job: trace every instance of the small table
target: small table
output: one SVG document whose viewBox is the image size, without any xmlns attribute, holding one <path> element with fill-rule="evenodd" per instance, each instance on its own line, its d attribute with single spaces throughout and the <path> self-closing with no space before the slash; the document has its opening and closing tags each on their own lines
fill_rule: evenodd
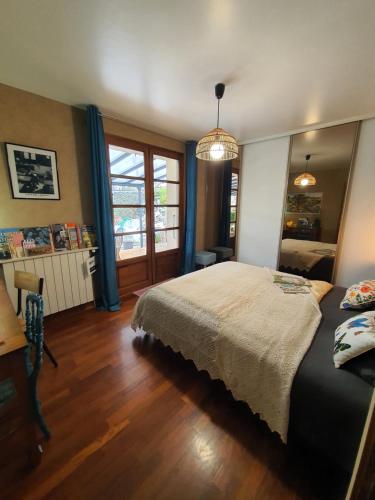
<svg viewBox="0 0 375 500">
<path fill-rule="evenodd" d="M 24 333 L 21 328 L 6 289 L 4 282 L 0 278 L 0 451 L 0 486 L 14 474 L 27 465 L 36 465 L 40 460 L 40 453 L 38 447 L 35 422 L 32 410 L 30 390 L 24 360 L 24 349 L 27 343 Z"/>
</svg>

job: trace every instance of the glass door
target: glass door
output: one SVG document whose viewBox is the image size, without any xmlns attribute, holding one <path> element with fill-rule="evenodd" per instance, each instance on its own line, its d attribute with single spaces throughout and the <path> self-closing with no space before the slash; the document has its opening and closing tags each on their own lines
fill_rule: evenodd
<svg viewBox="0 0 375 500">
<path fill-rule="evenodd" d="M 178 275 L 181 256 L 181 229 L 183 220 L 182 199 L 183 201 L 182 182 L 183 178 L 182 163 L 182 155 L 177 153 L 167 152 L 159 149 L 151 148 L 152 163 L 153 185 L 153 223 L 154 281 L 158 282 Z"/>
<path fill-rule="evenodd" d="M 238 212 L 238 204 L 239 182 L 239 170 L 235 168 L 232 168 L 231 189 L 230 214 L 230 229 L 229 231 L 230 245 L 233 249 L 235 255 L 236 252 L 236 236 L 237 232 Z"/>
<path fill-rule="evenodd" d="M 107 150 L 111 197 L 112 201 L 113 231 L 115 246 L 119 289 L 121 295 L 127 295 L 131 292 L 179 275 L 181 251 L 181 231 L 183 220 L 182 204 L 183 174 L 183 156 L 177 153 L 158 149 L 141 143 L 107 135 Z"/>
<path fill-rule="evenodd" d="M 150 225 L 149 178 L 149 172 L 147 167 L 148 151 L 145 145 L 115 137 L 107 136 L 107 156 L 112 204 L 113 228 L 113 233 L 115 245 L 118 284 L 120 295 L 127 295 L 136 290 L 152 285 L 152 250 Z"/>
</svg>

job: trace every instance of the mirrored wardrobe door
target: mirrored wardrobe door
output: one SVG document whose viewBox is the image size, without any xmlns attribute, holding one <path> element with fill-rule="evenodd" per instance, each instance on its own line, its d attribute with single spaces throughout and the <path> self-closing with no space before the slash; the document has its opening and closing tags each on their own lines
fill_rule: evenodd
<svg viewBox="0 0 375 500">
<path fill-rule="evenodd" d="M 311 279 L 332 282 L 336 257 L 338 250 L 340 228 L 358 129 L 358 121 L 346 124 L 297 134 L 292 137 L 287 185 L 283 219 L 282 237 L 279 258 L 279 270 Z"/>
</svg>

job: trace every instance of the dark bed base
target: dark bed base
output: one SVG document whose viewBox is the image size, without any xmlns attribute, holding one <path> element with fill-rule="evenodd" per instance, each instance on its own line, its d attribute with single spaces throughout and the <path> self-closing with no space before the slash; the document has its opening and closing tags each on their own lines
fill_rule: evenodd
<svg viewBox="0 0 375 500">
<path fill-rule="evenodd" d="M 333 358 L 334 330 L 343 322 L 349 318 L 356 315 L 358 311 L 340 310 L 339 305 L 345 293 L 345 288 L 334 287 L 321 302 L 322 319 L 313 341 L 300 366 L 294 379 L 291 393 L 290 416 L 288 441 L 296 440 L 314 449 L 350 473 L 353 468 L 373 392 L 370 376 L 366 382 L 359 374 L 373 373 L 375 362 L 375 349 L 348 362 L 339 369 L 334 368 Z"/>
<path fill-rule="evenodd" d="M 294 269 L 290 267 L 279 266 L 279 271 L 291 274 L 299 275 L 311 280 L 318 280 L 330 282 L 332 281 L 333 268 L 334 264 L 334 259 L 331 257 L 324 257 L 309 271 L 302 271 L 298 269 Z"/>
</svg>

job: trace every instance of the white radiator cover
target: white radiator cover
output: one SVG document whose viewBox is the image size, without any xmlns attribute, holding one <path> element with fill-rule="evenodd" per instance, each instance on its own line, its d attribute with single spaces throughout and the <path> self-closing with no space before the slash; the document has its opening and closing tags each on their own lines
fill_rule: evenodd
<svg viewBox="0 0 375 500">
<path fill-rule="evenodd" d="M 15 309 L 17 308 L 17 291 L 14 286 L 14 271 L 18 270 L 30 272 L 44 278 L 43 294 L 44 304 L 44 314 L 45 316 L 71 308 L 94 300 L 92 277 L 87 272 L 85 263 L 90 256 L 92 249 L 83 250 L 70 251 L 20 259 L 14 259 L 7 261 L 1 261 L 2 272 L 6 285 L 7 290 Z M 23 312 L 25 309 L 25 303 L 27 292 L 23 292 Z"/>
</svg>

